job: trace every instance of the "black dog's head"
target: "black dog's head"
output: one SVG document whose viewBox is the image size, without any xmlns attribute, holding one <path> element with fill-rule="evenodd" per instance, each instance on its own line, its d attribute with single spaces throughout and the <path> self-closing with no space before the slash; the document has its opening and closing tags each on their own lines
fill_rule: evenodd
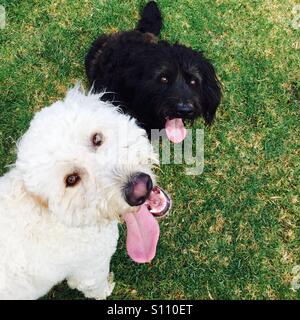
<svg viewBox="0 0 300 320">
<path fill-rule="evenodd" d="M 126 80 L 127 83 L 134 82 L 133 88 L 135 88 L 133 93 L 134 99 L 131 104 L 139 121 L 144 124 L 147 129 L 156 128 L 171 128 L 180 130 L 184 129 L 183 120 L 193 120 L 201 115 L 209 125 L 214 118 L 216 111 L 221 99 L 221 87 L 216 75 L 213 65 L 209 61 L 205 59 L 201 53 L 181 45 L 171 45 L 166 42 L 162 41 L 146 51 L 135 61 L 134 66 Z"/>
</svg>

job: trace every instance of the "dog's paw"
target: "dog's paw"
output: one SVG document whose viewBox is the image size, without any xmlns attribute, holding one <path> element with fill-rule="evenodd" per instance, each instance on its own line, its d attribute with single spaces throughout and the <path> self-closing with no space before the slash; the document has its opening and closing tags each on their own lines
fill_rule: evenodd
<svg viewBox="0 0 300 320">
<path fill-rule="evenodd" d="M 95 299 L 98 300 L 103 300 L 110 296 L 115 286 L 114 277 L 114 273 L 112 272 L 110 272 L 107 279 L 107 285 L 102 295 L 96 297 Z"/>
<path fill-rule="evenodd" d="M 109 296 L 110 296 L 115 286 L 114 277 L 113 271 L 108 275 L 106 285 L 100 289 L 90 290 L 89 292 L 85 292 L 85 296 L 88 298 L 93 298 L 97 300 L 104 300 Z"/>
<path fill-rule="evenodd" d="M 78 280 L 77 280 L 74 278 L 68 278 L 67 281 L 68 285 L 71 289 L 75 289 L 77 288 L 79 284 Z"/>
<path fill-rule="evenodd" d="M 108 288 L 109 294 L 108 294 L 109 296 L 112 292 L 115 286 L 114 277 L 114 273 L 112 272 L 110 272 L 108 278 Z"/>
</svg>

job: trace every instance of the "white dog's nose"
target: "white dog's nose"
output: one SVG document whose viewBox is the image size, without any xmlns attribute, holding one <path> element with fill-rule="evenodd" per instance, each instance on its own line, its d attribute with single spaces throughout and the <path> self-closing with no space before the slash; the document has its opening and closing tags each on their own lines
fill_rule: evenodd
<svg viewBox="0 0 300 320">
<path fill-rule="evenodd" d="M 135 175 L 131 177 L 129 181 L 126 185 L 124 189 L 125 197 L 126 202 L 130 205 L 133 206 L 138 206 L 144 203 L 149 196 L 151 191 L 153 187 L 152 179 L 151 178 L 148 174 L 142 173 L 136 173 Z"/>
</svg>

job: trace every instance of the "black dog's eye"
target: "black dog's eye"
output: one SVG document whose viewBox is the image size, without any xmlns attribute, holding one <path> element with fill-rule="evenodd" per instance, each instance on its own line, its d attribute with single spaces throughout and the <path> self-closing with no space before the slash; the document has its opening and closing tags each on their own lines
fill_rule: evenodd
<svg viewBox="0 0 300 320">
<path fill-rule="evenodd" d="M 168 78 L 166 76 L 162 76 L 160 79 L 161 83 L 166 83 L 164 84 L 168 83 Z"/>
<path fill-rule="evenodd" d="M 191 79 L 190 81 L 190 85 L 195 86 L 197 85 L 197 80 L 195 79 Z"/>
<path fill-rule="evenodd" d="M 92 137 L 92 142 L 95 147 L 98 147 L 102 145 L 104 140 L 104 138 L 102 134 L 100 133 L 95 133 Z"/>
<path fill-rule="evenodd" d="M 73 174 L 69 175 L 65 178 L 65 183 L 67 187 L 72 187 L 76 185 L 80 180 L 80 175 L 79 177 L 78 173 L 71 173 Z"/>
</svg>

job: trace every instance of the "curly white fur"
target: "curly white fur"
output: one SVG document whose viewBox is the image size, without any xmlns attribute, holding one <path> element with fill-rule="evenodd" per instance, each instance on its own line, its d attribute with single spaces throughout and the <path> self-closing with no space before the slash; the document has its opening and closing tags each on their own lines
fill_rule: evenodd
<svg viewBox="0 0 300 320">
<path fill-rule="evenodd" d="M 155 179 L 150 169 L 157 160 L 144 131 L 137 126 L 134 120 L 123 114 L 115 107 L 99 100 L 102 95 L 82 94 L 78 86 L 69 91 L 64 101 L 59 101 L 37 113 L 31 123 L 30 127 L 18 144 L 17 160 L 14 167 L 7 174 L 0 178 L 0 299 L 35 299 L 44 295 L 56 284 L 66 278 L 71 288 L 76 288 L 84 293 L 86 297 L 101 299 L 106 298 L 113 290 L 113 283 L 109 274 L 110 260 L 116 248 L 118 236 L 118 222 L 123 213 L 131 209 L 124 199 L 122 189 L 131 175 L 137 172 L 145 172 Z M 65 178 L 74 172 L 78 173 L 80 177 L 79 184 L 67 188 Z M 103 137 L 103 144 L 99 147 L 95 147 L 92 142 L 93 134 L 100 132 Z"/>
</svg>

